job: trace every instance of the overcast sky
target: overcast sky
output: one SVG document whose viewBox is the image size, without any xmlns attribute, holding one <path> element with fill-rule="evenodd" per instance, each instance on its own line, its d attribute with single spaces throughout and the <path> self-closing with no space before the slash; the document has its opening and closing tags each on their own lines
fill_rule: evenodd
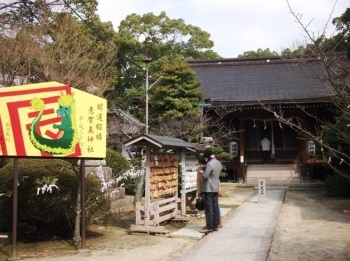
<svg viewBox="0 0 350 261">
<path fill-rule="evenodd" d="M 186 24 L 196 25 L 210 34 L 214 44 L 213 50 L 225 58 L 234 58 L 246 51 L 268 48 L 279 53 L 286 48 L 292 48 L 305 42 L 301 29 L 299 28 L 289 10 L 286 0 L 99 0 L 98 14 L 103 22 L 111 21 L 116 32 L 121 20 L 125 19 L 127 15 L 134 13 L 141 15 L 151 12 L 158 16 L 161 11 L 165 11 L 170 19 L 177 19 L 182 18 Z M 311 21 L 309 29 L 317 35 L 322 32 L 329 17 L 337 17 L 344 13 L 346 8 L 350 7 L 350 0 L 288 0 L 294 12 L 304 15 L 302 19 L 306 25 Z M 327 31 L 327 37 L 331 36 L 334 31 L 334 27 L 330 22 Z"/>
</svg>

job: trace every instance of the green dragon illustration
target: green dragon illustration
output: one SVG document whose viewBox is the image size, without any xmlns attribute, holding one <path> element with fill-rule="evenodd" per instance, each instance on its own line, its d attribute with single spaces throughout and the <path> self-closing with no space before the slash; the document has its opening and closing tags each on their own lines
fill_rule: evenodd
<svg viewBox="0 0 350 261">
<path fill-rule="evenodd" d="M 62 117 L 61 124 L 53 124 L 53 128 L 60 130 L 62 133 L 57 139 L 53 139 L 45 138 L 40 135 L 37 130 L 39 123 L 42 118 L 45 107 L 44 101 L 40 98 L 36 98 L 32 99 L 31 104 L 31 108 L 40 112 L 38 115 L 33 121 L 29 130 L 29 134 L 30 140 L 34 147 L 41 151 L 52 154 L 61 155 L 66 155 L 74 152 L 75 147 L 78 142 L 78 138 L 76 125 L 75 106 L 75 102 L 72 95 L 68 94 L 63 94 L 61 91 L 61 95 L 58 99 L 59 108 L 56 111 L 58 116 Z"/>
</svg>

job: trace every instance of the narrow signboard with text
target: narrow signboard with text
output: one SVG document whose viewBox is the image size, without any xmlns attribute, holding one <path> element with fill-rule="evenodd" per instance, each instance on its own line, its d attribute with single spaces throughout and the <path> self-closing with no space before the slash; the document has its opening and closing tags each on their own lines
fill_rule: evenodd
<svg viewBox="0 0 350 261">
<path fill-rule="evenodd" d="M 265 197 L 266 195 L 266 187 L 265 180 L 263 179 L 259 179 L 258 184 L 259 182 L 258 187 L 259 197 Z"/>
</svg>

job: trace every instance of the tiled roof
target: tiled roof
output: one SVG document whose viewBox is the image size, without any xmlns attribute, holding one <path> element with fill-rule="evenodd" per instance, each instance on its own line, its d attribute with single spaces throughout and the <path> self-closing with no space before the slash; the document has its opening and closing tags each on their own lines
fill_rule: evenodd
<svg viewBox="0 0 350 261">
<path fill-rule="evenodd" d="M 145 124 L 140 122 L 134 117 L 128 113 L 118 108 L 115 108 L 111 110 L 107 110 L 107 114 L 115 115 L 119 117 L 121 119 L 121 123 L 109 125 L 108 129 L 108 133 L 112 135 L 114 134 L 116 135 L 120 135 L 124 134 L 131 135 L 135 134 L 139 132 L 141 128 L 145 127 Z"/>
<path fill-rule="evenodd" d="M 131 139 L 125 142 L 125 146 L 136 145 L 152 145 L 159 148 L 180 148 L 178 147 L 194 149 L 195 147 L 193 144 L 180 139 L 166 136 L 161 136 L 149 134 L 143 134 L 139 136 Z"/>
<path fill-rule="evenodd" d="M 308 62 L 300 63 L 287 61 L 280 58 L 263 58 L 259 59 L 230 59 L 199 61 L 188 61 L 189 65 L 196 73 L 197 77 L 201 83 L 200 89 L 205 93 L 205 99 L 212 101 L 229 102 L 252 104 L 259 102 L 267 103 L 290 102 L 300 102 L 329 100 L 330 93 L 324 86 L 324 74 L 321 66 L 312 62 Z"/>
<path fill-rule="evenodd" d="M 123 119 L 130 124 L 135 125 L 133 126 L 144 127 L 145 125 L 145 124 L 140 122 L 139 120 L 134 117 L 130 114 L 118 108 L 114 108 L 114 109 L 109 110 L 108 108 L 107 113 L 111 114 L 115 114 L 122 118 Z"/>
</svg>

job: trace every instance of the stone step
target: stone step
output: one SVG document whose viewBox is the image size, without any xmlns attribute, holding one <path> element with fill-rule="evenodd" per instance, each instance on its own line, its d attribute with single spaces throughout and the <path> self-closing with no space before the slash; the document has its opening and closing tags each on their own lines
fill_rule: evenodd
<svg viewBox="0 0 350 261">
<path fill-rule="evenodd" d="M 6 246 L 10 244 L 9 233 L 4 233 L 0 232 L 0 246 Z"/>
<path fill-rule="evenodd" d="M 300 180 L 300 177 L 247 177 L 247 181 L 249 179 L 253 179 L 260 180 L 258 179 L 273 180 Z"/>
<path fill-rule="evenodd" d="M 273 164 L 265 165 L 259 164 L 261 165 L 248 165 L 247 170 L 296 170 L 297 168 L 298 167 L 294 164 L 289 164 L 285 165 L 281 164 Z"/>
<path fill-rule="evenodd" d="M 295 164 L 275 164 L 263 165 L 259 164 L 261 165 L 249 165 L 247 169 L 247 178 L 273 178 L 279 180 L 277 179 L 286 178 L 300 178 L 299 170 L 298 169 Z"/>
<path fill-rule="evenodd" d="M 265 182 L 266 186 L 275 185 L 280 185 L 293 184 L 297 184 L 301 183 L 301 180 L 299 179 L 265 179 Z M 259 179 L 253 178 L 247 178 L 247 185 L 253 185 L 258 186 Z"/>
<path fill-rule="evenodd" d="M 247 177 L 258 177 L 256 178 L 265 177 L 286 177 L 284 178 L 293 177 L 300 177 L 299 173 L 291 172 L 247 172 Z"/>
</svg>

